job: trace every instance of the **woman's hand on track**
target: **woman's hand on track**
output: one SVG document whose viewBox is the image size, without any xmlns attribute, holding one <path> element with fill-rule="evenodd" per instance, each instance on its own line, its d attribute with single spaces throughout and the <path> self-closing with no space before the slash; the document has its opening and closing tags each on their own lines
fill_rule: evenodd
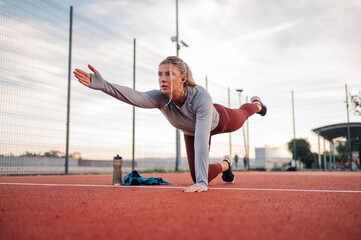
<svg viewBox="0 0 361 240">
<path fill-rule="evenodd" d="M 199 186 L 195 185 L 192 185 L 188 187 L 183 190 L 185 192 L 204 192 L 205 190 L 205 189 Z"/>
<path fill-rule="evenodd" d="M 90 74 L 80 69 L 75 69 L 73 72 L 75 76 L 81 84 L 86 85 L 84 86 L 90 87 L 91 83 L 91 78 Z M 95 74 L 101 75 L 100 74 L 95 68 L 90 65 L 88 65 L 89 69 Z"/>
</svg>

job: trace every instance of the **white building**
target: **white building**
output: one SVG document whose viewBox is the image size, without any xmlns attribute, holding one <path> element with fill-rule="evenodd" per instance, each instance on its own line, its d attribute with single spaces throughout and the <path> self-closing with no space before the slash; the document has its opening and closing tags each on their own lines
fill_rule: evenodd
<svg viewBox="0 0 361 240">
<path fill-rule="evenodd" d="M 266 147 L 268 146 L 261 148 L 255 148 L 255 156 L 256 156 L 254 164 L 251 168 L 266 168 L 267 170 L 276 169 L 281 169 L 283 168 L 292 161 L 292 157 L 291 155 L 286 149 L 277 147 Z"/>
</svg>

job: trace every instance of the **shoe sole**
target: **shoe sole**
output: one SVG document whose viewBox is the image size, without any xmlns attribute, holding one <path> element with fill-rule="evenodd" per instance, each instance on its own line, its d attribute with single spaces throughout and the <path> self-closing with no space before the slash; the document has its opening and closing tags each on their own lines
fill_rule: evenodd
<svg viewBox="0 0 361 240">
<path fill-rule="evenodd" d="M 234 183 L 234 179 L 235 180 L 234 178 L 232 182 L 227 182 L 223 180 L 223 182 L 229 184 L 227 183 L 231 184 L 229 183 Z"/>
<path fill-rule="evenodd" d="M 233 183 L 235 179 L 234 174 L 232 172 L 233 176 L 233 180 L 230 182 L 225 181 L 223 178 L 223 175 L 222 178 L 223 182 L 226 183 Z"/>
</svg>

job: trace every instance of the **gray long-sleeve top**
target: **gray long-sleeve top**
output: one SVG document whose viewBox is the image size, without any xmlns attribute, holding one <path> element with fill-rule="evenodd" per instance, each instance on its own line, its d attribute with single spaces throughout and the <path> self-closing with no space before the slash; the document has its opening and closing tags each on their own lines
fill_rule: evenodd
<svg viewBox="0 0 361 240">
<path fill-rule="evenodd" d="M 103 92 L 116 98 L 126 103 L 143 108 L 158 108 L 173 126 L 183 131 L 185 135 L 195 136 L 195 167 L 196 185 L 203 187 L 206 190 L 208 190 L 208 176 L 209 154 L 209 144 L 210 132 L 217 127 L 219 120 L 219 115 L 214 106 L 210 94 L 201 86 L 192 87 L 188 86 L 188 95 L 186 100 L 182 107 L 178 107 L 172 100 L 168 107 L 169 97 L 167 94 L 163 94 L 160 90 L 153 90 L 145 92 L 139 92 L 128 87 L 112 84 L 106 81 L 99 74 L 91 74 L 91 84 L 90 88 L 103 91 Z"/>
</svg>

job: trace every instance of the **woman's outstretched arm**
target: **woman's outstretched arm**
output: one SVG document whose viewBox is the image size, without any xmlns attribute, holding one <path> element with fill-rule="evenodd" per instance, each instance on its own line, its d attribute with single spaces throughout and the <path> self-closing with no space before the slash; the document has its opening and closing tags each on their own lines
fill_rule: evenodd
<svg viewBox="0 0 361 240">
<path fill-rule="evenodd" d="M 90 74 L 85 72 L 85 71 L 79 69 L 75 69 L 73 72 L 75 76 L 81 84 L 86 85 L 84 86 L 90 87 L 91 83 L 91 76 Z M 88 65 L 89 69 L 95 74 L 101 75 L 100 74 L 95 68 L 90 65 Z"/>
<path fill-rule="evenodd" d="M 128 87 L 110 83 L 103 79 L 99 72 L 95 68 L 88 64 L 89 69 L 94 73 L 88 73 L 84 71 L 79 69 L 75 69 L 74 74 L 80 83 L 92 89 L 100 90 L 109 95 L 115 98 L 124 102 L 138 107 L 147 108 L 159 108 L 167 103 L 166 95 L 162 94 L 160 90 L 153 90 L 145 92 L 140 92 Z"/>
</svg>

